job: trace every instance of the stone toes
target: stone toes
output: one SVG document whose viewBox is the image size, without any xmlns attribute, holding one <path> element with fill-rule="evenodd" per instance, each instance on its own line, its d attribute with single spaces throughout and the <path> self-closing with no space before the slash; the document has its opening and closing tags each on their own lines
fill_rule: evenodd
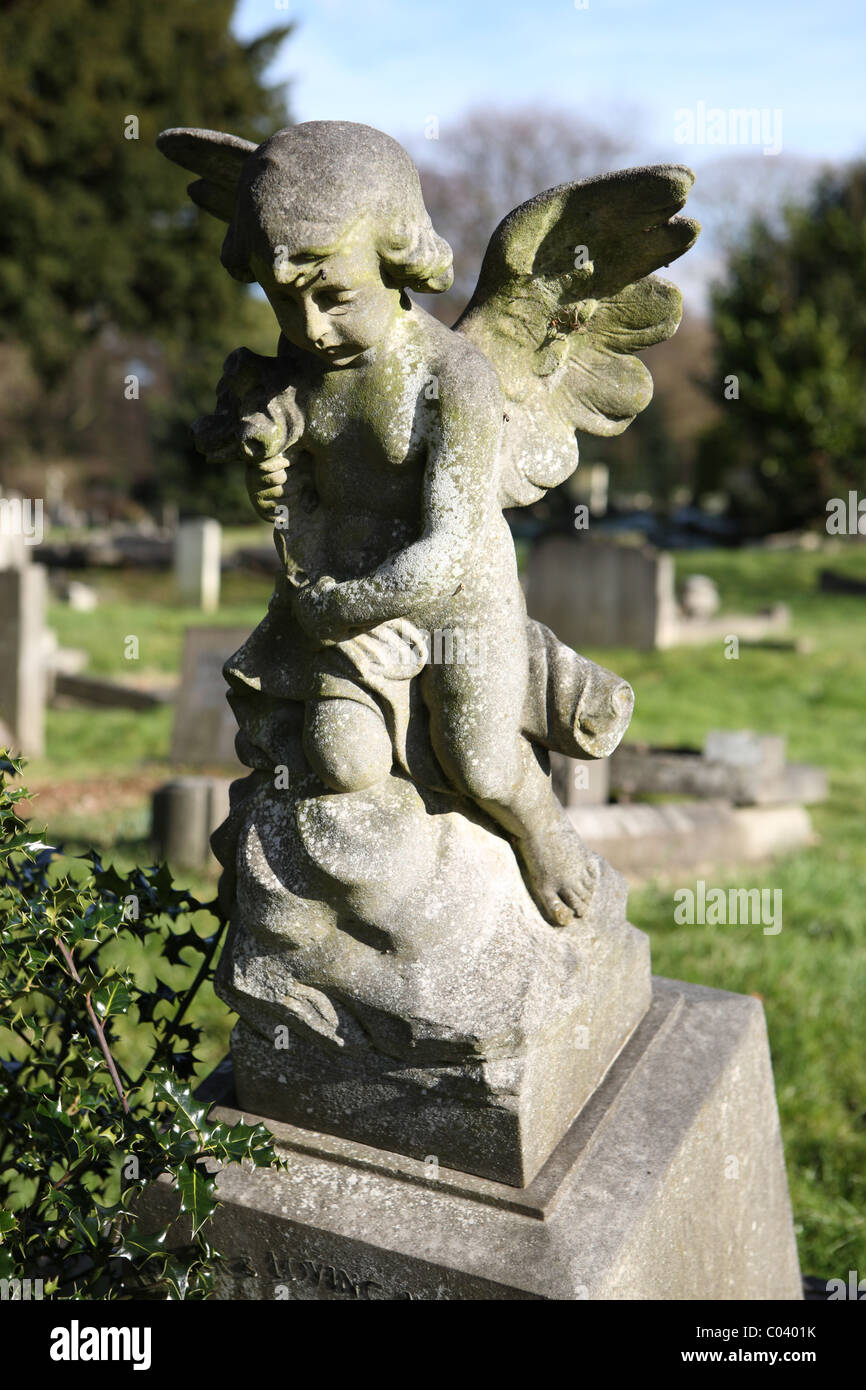
<svg viewBox="0 0 866 1390">
<path fill-rule="evenodd" d="M 562 896 L 574 915 L 578 917 L 582 916 L 586 907 L 586 899 L 585 895 L 579 893 L 572 888 L 564 888 L 562 892 Z"/>
<path fill-rule="evenodd" d="M 573 910 L 561 899 L 553 893 L 541 895 L 541 903 L 544 914 L 553 926 L 566 927 L 572 922 Z"/>
</svg>

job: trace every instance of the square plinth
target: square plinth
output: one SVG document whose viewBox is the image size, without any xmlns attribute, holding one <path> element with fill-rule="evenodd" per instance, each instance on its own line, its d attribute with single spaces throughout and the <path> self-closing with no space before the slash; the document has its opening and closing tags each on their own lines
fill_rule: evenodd
<svg viewBox="0 0 866 1390">
<path fill-rule="evenodd" d="M 651 1009 L 595 1094 L 531 1183 L 521 1189 L 295 1127 L 271 1123 L 286 1169 L 248 1171 L 234 1165 L 221 1171 L 213 1241 L 225 1257 L 217 1294 L 225 1299 L 366 1300 L 799 1299 L 802 1295 L 763 1012 L 756 999 L 657 978 Z M 176 1193 L 159 1183 L 148 1191 L 149 1208 L 157 1220 L 176 1210 Z M 216 1113 L 230 1121 L 237 1111 L 216 1107 Z"/>
</svg>

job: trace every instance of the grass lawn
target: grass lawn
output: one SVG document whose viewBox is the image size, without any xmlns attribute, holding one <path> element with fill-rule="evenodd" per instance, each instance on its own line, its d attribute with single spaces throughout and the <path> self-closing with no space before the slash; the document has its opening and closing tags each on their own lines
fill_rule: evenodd
<svg viewBox="0 0 866 1390">
<path fill-rule="evenodd" d="M 752 611 L 780 599 L 792 605 L 795 632 L 813 643 L 809 654 L 741 646 L 738 660 L 726 660 L 723 643 L 657 653 L 611 650 L 587 652 L 631 681 L 637 694 L 631 736 L 657 743 L 700 745 L 708 728 L 748 728 L 787 735 L 790 758 L 824 764 L 831 774 L 830 800 L 812 811 L 819 845 L 769 866 L 713 876 L 713 884 L 782 889 L 783 930 L 765 937 L 759 927 L 675 926 L 671 885 L 655 885 L 631 893 L 630 920 L 650 934 L 656 973 L 761 996 L 766 1009 L 803 1272 L 829 1277 L 866 1270 L 866 915 L 862 899 L 866 883 L 866 603 L 857 598 L 821 595 L 816 574 L 824 564 L 866 580 L 866 547 L 855 546 L 832 553 L 752 551 L 691 553 L 677 557 L 677 573 L 706 572 L 719 584 L 725 611 Z M 148 789 L 169 775 L 170 708 L 144 712 L 57 710 L 49 712 L 47 755 L 27 768 L 28 785 L 45 789 L 44 812 L 34 804 L 34 819 L 47 819 L 52 837 L 95 844 L 123 864 L 150 860 L 146 842 Z M 96 578 L 104 599 L 95 613 L 81 614 L 56 606 L 50 619 L 64 645 L 85 647 L 92 653 L 92 670 L 128 675 L 123 643 L 130 633 L 139 637 L 138 674 L 154 677 L 177 671 L 184 627 L 204 620 L 200 614 L 172 606 L 169 577 L 134 573 Z M 267 578 L 228 574 L 219 615 L 207 621 L 253 626 L 263 613 L 270 588 Z M 206 1070 L 225 1049 L 230 1017 L 211 993 L 202 1002 L 200 1015 L 210 1029 Z M 213 884 L 176 876 L 205 896 L 212 896 Z"/>
</svg>

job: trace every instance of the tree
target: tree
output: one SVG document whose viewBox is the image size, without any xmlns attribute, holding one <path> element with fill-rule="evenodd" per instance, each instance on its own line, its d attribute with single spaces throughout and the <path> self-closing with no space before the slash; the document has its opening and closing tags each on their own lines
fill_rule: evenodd
<svg viewBox="0 0 866 1390">
<path fill-rule="evenodd" d="M 450 293 L 430 297 L 424 306 L 448 323 L 454 322 L 472 294 L 490 236 L 503 217 L 521 203 L 556 184 L 578 180 L 629 164 L 631 138 L 620 126 L 603 127 L 559 108 L 533 106 L 502 109 L 474 109 L 450 126 L 428 130 L 429 139 L 415 151 L 427 207 L 436 230 L 450 243 L 454 254 L 455 283 Z M 649 492 L 664 506 L 677 484 L 687 480 L 697 420 L 703 423 L 713 413 L 698 387 L 690 382 L 690 372 L 707 359 L 704 325 L 686 324 L 676 338 L 649 350 L 645 359 L 657 380 L 657 398 L 623 435 L 613 438 L 579 437 L 582 460 L 610 464 L 612 489 Z M 514 526 L 571 527 L 576 480 L 555 490 L 528 510 L 528 517 L 510 516 Z"/>
<path fill-rule="evenodd" d="M 506 109 L 477 109 L 468 111 L 459 122 L 440 131 L 416 154 L 426 204 L 436 230 L 449 242 L 454 253 L 455 284 L 449 293 L 432 297 L 425 307 L 452 323 L 471 296 L 490 237 L 502 218 L 522 202 L 555 185 L 606 172 L 612 162 L 621 162 L 627 140 L 557 108 L 521 107 Z"/>
<path fill-rule="evenodd" d="M 866 398 L 862 386 L 866 352 L 866 162 L 821 176 L 805 204 L 788 207 L 777 231 L 761 218 L 754 221 L 741 245 L 730 256 L 725 280 L 713 290 L 712 309 L 717 342 L 711 393 L 724 407 L 722 418 L 703 437 L 698 455 L 702 488 L 725 487 L 731 495 L 733 512 L 754 533 L 800 526 L 825 515 L 827 502 L 862 483 L 866 430 Z"/>
<path fill-rule="evenodd" d="M 230 279 L 219 263 L 220 229 L 213 219 L 188 205 L 183 178 L 153 147 L 158 130 L 175 124 L 221 128 L 258 141 L 289 121 L 283 95 L 265 85 L 263 73 L 288 27 L 274 28 L 251 43 L 242 43 L 230 31 L 234 0 L 149 0 L 65 0 L 64 5 L 34 6 L 23 0 L 11 0 L 0 13 L 0 197 L 5 212 L 0 227 L 0 322 L 5 342 L 25 345 L 43 393 L 61 392 L 81 354 L 108 335 L 134 341 L 155 341 L 170 384 L 159 410 L 145 406 L 127 428 L 148 427 L 174 470 L 194 456 L 188 430 L 190 419 L 209 408 L 222 357 L 242 339 L 249 314 L 249 293 Z M 124 392 L 123 360 L 132 353 L 118 349 L 118 395 Z M 46 425 L 35 421 L 32 445 L 39 448 Z"/>
</svg>

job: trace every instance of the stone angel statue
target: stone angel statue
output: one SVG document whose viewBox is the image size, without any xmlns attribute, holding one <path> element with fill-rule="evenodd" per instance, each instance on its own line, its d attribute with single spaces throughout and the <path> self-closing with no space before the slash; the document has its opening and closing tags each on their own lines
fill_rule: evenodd
<svg viewBox="0 0 866 1390">
<path fill-rule="evenodd" d="M 647 939 L 625 921 L 625 882 L 583 843 L 551 790 L 549 750 L 587 759 L 608 756 L 625 732 L 634 702 L 630 687 L 527 617 L 504 507 L 526 505 L 566 478 L 579 462 L 575 431 L 615 435 L 650 401 L 651 380 L 635 353 L 673 334 L 680 316 L 680 293 L 650 273 L 691 246 L 697 225 L 679 216 L 693 177 L 679 165 L 633 170 L 553 188 L 513 211 L 493 234 L 471 303 L 452 330 L 429 315 L 407 292 L 443 292 L 451 282 L 451 250 L 430 225 L 414 163 L 393 139 L 361 124 L 313 121 L 279 132 L 258 147 L 223 133 L 171 129 L 158 138 L 163 153 L 199 177 L 189 190 L 194 202 L 228 224 L 221 260 L 233 277 L 262 286 L 281 330 L 273 358 L 238 348 L 227 358 L 214 412 L 194 427 L 204 456 L 243 467 L 254 508 L 273 523 L 280 568 L 268 614 L 224 669 L 240 731 L 235 746 L 250 775 L 233 783 L 230 815 L 211 840 L 225 871 L 219 892 L 231 924 L 215 987 L 240 1016 L 231 1044 L 239 1105 L 267 1116 L 519 1185 L 531 1179 L 646 1012 L 651 994 Z"/>
<path fill-rule="evenodd" d="M 543 749 L 603 757 L 618 743 L 632 711 L 627 685 L 561 646 L 547 629 L 528 621 L 503 507 L 526 506 L 566 479 L 579 462 L 576 431 L 612 436 L 623 431 L 652 396 L 651 377 L 635 353 L 674 334 L 681 314 L 680 292 L 650 273 L 688 250 L 698 224 L 675 214 L 683 207 L 694 176 L 677 165 L 635 169 L 555 187 L 513 210 L 492 234 L 472 301 L 452 329 L 407 296 L 407 289 L 425 293 L 447 289 L 452 281 L 450 248 L 432 229 L 414 164 L 393 138 L 363 125 L 317 120 L 278 132 L 258 147 L 229 135 L 183 128 L 159 136 L 160 150 L 200 178 L 188 188 L 194 202 L 229 224 L 220 258 L 237 279 L 259 282 L 281 329 L 273 360 L 242 350 L 232 354 L 221 384 L 216 414 L 198 423 L 202 451 L 243 459 L 254 506 L 276 524 L 284 570 L 275 603 L 284 613 L 281 694 L 303 704 L 302 746 L 307 766 L 331 792 L 365 791 L 396 772 L 470 800 L 508 836 L 542 917 L 564 926 L 588 908 L 599 869 L 553 794 Z M 260 671 L 245 670 L 244 658 L 229 667 L 238 694 L 264 687 Z M 431 634 L 449 634 L 452 659 L 433 660 Z M 264 657 L 264 639 L 247 655 L 246 666 Z"/>
</svg>

